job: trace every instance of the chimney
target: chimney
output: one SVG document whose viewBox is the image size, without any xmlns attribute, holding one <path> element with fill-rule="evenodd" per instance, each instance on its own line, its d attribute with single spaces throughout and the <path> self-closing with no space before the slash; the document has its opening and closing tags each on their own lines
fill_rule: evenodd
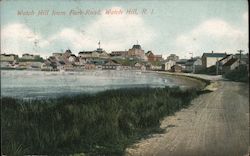
<svg viewBox="0 0 250 156">
<path fill-rule="evenodd" d="M 213 51 L 212 52 L 213 54 Z"/>
</svg>

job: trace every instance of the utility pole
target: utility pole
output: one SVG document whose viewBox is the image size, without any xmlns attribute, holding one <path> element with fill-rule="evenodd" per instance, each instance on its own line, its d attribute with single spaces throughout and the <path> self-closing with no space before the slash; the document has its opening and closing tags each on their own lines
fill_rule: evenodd
<svg viewBox="0 0 250 156">
<path fill-rule="evenodd" d="M 236 50 L 240 53 L 239 64 L 241 64 L 241 55 L 243 51 L 244 53 L 244 50 Z"/>
<path fill-rule="evenodd" d="M 193 59 L 193 52 L 188 53 L 191 54 L 191 59 Z"/>
<path fill-rule="evenodd" d="M 100 50 L 100 43 L 101 45 L 100 41 L 98 42 L 99 48 Z"/>
<path fill-rule="evenodd" d="M 217 57 L 216 66 L 216 75 L 220 74 L 219 73 L 219 68 L 218 70 L 219 64 L 218 59 Z"/>
</svg>

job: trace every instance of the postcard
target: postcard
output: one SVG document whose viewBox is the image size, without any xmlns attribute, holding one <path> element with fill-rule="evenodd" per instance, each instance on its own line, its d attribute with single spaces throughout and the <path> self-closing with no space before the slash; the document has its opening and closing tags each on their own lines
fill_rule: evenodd
<svg viewBox="0 0 250 156">
<path fill-rule="evenodd" d="M 227 156 L 244 156 L 249 155 L 249 25 L 248 1 L 244 0 L 229 1 L 225 0 L 216 1 L 204 0 L 164 0 L 135 0 L 62 0 L 1 0 L 1 7 L 1 143 L 1 155 L 13 156 L 30 155 L 106 156 L 200 156 L 204 155 Z"/>
</svg>

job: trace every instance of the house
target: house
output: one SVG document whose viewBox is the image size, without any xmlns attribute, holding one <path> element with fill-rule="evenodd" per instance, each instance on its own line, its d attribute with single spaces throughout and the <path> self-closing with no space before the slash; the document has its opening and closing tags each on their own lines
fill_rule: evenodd
<svg viewBox="0 0 250 156">
<path fill-rule="evenodd" d="M 195 73 L 201 70 L 202 70 L 202 62 L 200 58 L 194 58 L 187 60 L 187 62 L 185 64 L 185 69 L 183 69 L 183 71 L 191 73 Z"/>
<path fill-rule="evenodd" d="M 72 55 L 72 53 L 70 49 L 69 49 L 65 51 L 64 55 L 67 59 L 68 58 Z"/>
<path fill-rule="evenodd" d="M 40 62 L 28 62 L 28 66 L 30 66 L 28 68 L 36 69 L 40 69 L 42 65 L 42 63 Z"/>
<path fill-rule="evenodd" d="M 140 59 L 145 59 L 145 56 L 144 51 L 141 47 L 141 45 L 137 44 L 135 46 L 134 44 L 132 48 L 128 50 L 128 57 L 136 57 Z"/>
<path fill-rule="evenodd" d="M 63 53 L 52 53 L 52 57 L 53 55 L 56 59 L 57 58 L 63 57 Z"/>
<path fill-rule="evenodd" d="M 70 63 L 65 64 L 63 65 L 63 69 L 66 71 L 73 71 L 74 70 L 74 66 Z"/>
<path fill-rule="evenodd" d="M 12 64 L 10 62 L 6 61 L 1 61 L 1 68 L 11 68 Z"/>
<path fill-rule="evenodd" d="M 102 65 L 102 69 L 105 70 L 117 70 L 120 65 L 121 64 L 119 64 L 115 61 L 113 60 L 109 60 L 109 61 Z"/>
<path fill-rule="evenodd" d="M 71 62 L 75 62 L 77 57 L 73 54 L 71 54 L 68 59 L 70 63 Z"/>
<path fill-rule="evenodd" d="M 207 68 L 212 66 L 217 64 L 215 63 L 217 62 L 223 58 L 228 54 L 224 53 L 214 53 L 213 51 L 210 53 L 203 53 L 202 58 L 202 64 L 203 68 Z"/>
<path fill-rule="evenodd" d="M 186 66 L 185 65 L 188 60 L 189 59 L 178 59 L 180 60 L 176 61 L 176 65 L 182 66 L 181 67 L 184 71 Z"/>
<path fill-rule="evenodd" d="M 43 63 L 42 62 L 41 69 L 43 71 L 49 71 L 53 70 L 53 68 L 49 62 L 47 61 Z"/>
<path fill-rule="evenodd" d="M 105 51 L 101 51 L 103 52 L 99 53 L 99 58 L 106 59 L 107 59 L 111 56 Z"/>
<path fill-rule="evenodd" d="M 82 51 L 78 53 L 78 56 L 81 58 L 92 58 L 92 55 L 93 51 Z"/>
<path fill-rule="evenodd" d="M 137 62 L 134 64 L 135 69 L 141 69 L 142 65 L 141 63 Z"/>
<path fill-rule="evenodd" d="M 154 55 L 152 51 L 148 51 L 145 55 L 147 56 L 147 60 L 150 62 L 161 61 L 163 60 L 162 55 Z"/>
<path fill-rule="evenodd" d="M 142 71 L 146 70 L 146 65 L 145 65 L 142 63 L 136 62 L 134 65 L 134 69 L 140 70 L 144 70 Z"/>
<path fill-rule="evenodd" d="M 28 53 L 24 54 L 23 54 L 21 58 L 21 59 L 26 60 L 34 60 L 41 57 L 39 56 L 41 55 L 26 54 Z"/>
<path fill-rule="evenodd" d="M 222 64 L 222 73 L 226 73 L 230 71 L 231 70 L 233 70 L 237 68 L 238 66 L 239 68 L 240 62 L 238 58 L 231 58 L 231 59 L 227 61 L 223 66 Z"/>
<path fill-rule="evenodd" d="M 110 54 L 111 57 L 127 57 L 128 55 L 128 51 L 112 51 Z"/>
<path fill-rule="evenodd" d="M 167 61 L 171 60 L 176 62 L 177 61 L 179 60 L 179 56 L 178 56 L 174 54 L 170 54 L 167 58 Z"/>
<path fill-rule="evenodd" d="M 167 71 L 171 70 L 171 67 L 176 64 L 176 62 L 171 60 L 168 61 L 162 64 L 162 70 Z"/>
<path fill-rule="evenodd" d="M 171 72 L 181 72 L 182 71 L 182 67 L 181 66 L 176 64 L 177 65 L 172 66 L 171 68 Z"/>
<path fill-rule="evenodd" d="M 91 63 L 88 63 L 84 65 L 84 69 L 91 70 L 92 70 L 96 69 L 96 65 Z"/>
<path fill-rule="evenodd" d="M 151 70 L 162 70 L 162 66 L 156 65 L 151 65 Z"/>
<path fill-rule="evenodd" d="M 12 54 L 1 54 L 1 59 L 0 57 L 1 62 L 12 62 L 18 58 L 18 55 Z"/>
<path fill-rule="evenodd" d="M 80 62 L 76 62 L 76 64 L 81 65 L 82 65 L 86 64 L 88 60 L 85 58 L 77 57 L 79 61 Z"/>
<path fill-rule="evenodd" d="M 110 57 L 108 53 L 101 48 L 100 47 L 95 50 L 91 51 L 82 51 L 78 53 L 78 56 L 81 58 L 95 59 L 97 58 L 108 59 Z"/>
<path fill-rule="evenodd" d="M 229 54 L 227 55 L 218 61 L 219 66 L 221 66 L 228 62 L 229 60 L 233 58 L 233 55 L 231 54 Z"/>
<path fill-rule="evenodd" d="M 90 58 L 88 59 L 95 58 L 99 58 L 100 55 L 101 54 L 95 51 L 81 51 L 83 52 L 79 52 L 78 55 L 79 57 L 84 58 Z"/>
</svg>

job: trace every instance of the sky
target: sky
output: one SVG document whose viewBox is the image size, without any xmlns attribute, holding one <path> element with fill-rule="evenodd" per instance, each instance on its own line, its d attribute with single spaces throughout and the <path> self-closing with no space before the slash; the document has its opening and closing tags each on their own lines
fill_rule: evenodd
<svg viewBox="0 0 250 156">
<path fill-rule="evenodd" d="M 59 2 L 58 0 L 45 0 L 41 1 L 29 0 L 3 0 L 1 2 L 1 53 L 14 53 L 20 55 L 24 53 L 38 54 L 44 57 L 47 57 L 56 52 L 64 52 L 67 48 L 77 55 L 79 51 L 95 50 L 98 46 L 100 40 L 101 47 L 108 52 L 119 50 L 128 50 L 135 44 L 139 43 L 146 52 L 150 50 L 156 54 L 161 54 L 165 57 L 172 53 L 178 55 L 182 58 L 188 58 L 192 56 L 200 56 L 205 52 L 209 52 L 213 51 L 218 52 L 236 53 L 239 48 L 248 52 L 248 4 L 247 0 L 159 0 L 147 1 L 137 0 L 133 1 L 125 0 L 64 0 Z M 81 11 L 86 14 L 78 15 L 72 15 L 73 12 Z M 48 10 L 48 14 L 41 15 L 39 12 Z M 107 14 L 107 10 L 111 10 L 117 14 Z M 137 14 L 132 14 L 132 10 L 137 10 Z M 20 13 L 29 11 L 30 15 Z M 87 14 L 88 10 L 93 14 Z M 123 14 L 119 14 L 121 10 Z"/>
</svg>

